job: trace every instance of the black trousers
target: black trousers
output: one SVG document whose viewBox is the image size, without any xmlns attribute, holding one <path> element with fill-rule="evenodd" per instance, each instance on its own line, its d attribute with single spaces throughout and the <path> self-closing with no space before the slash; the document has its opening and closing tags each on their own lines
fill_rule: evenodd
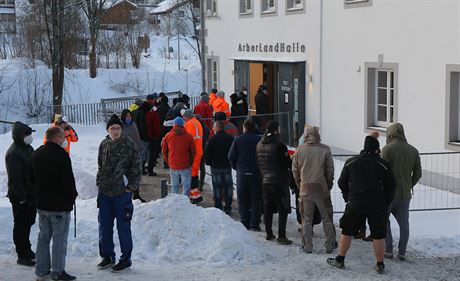
<svg viewBox="0 0 460 281">
<path fill-rule="evenodd" d="M 288 185 L 263 184 L 263 193 L 264 215 L 264 221 L 267 234 L 273 234 L 272 229 L 272 225 L 273 215 L 277 210 L 279 214 L 278 230 L 278 234 L 280 238 L 286 238 L 286 231 L 287 217 L 291 210 L 290 201 L 290 193 Z"/>
<path fill-rule="evenodd" d="M 159 138 L 156 138 L 152 140 L 149 140 L 148 145 L 148 168 L 147 168 L 150 173 L 152 172 L 156 165 L 156 162 L 160 152 L 159 146 L 160 140 Z"/>
<path fill-rule="evenodd" d="M 35 198 L 29 196 L 24 204 L 20 204 L 20 200 L 16 197 L 10 196 L 9 199 L 12 205 L 13 216 L 14 220 L 13 233 L 13 240 L 15 245 L 18 258 L 30 258 L 32 252 L 31 247 L 30 239 L 29 239 L 31 227 L 35 222 L 36 217 L 36 213 Z"/>
</svg>

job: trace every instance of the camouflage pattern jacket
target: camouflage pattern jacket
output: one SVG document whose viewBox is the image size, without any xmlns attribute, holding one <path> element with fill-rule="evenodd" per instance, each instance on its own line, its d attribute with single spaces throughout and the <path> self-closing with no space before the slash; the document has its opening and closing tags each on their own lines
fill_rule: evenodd
<svg viewBox="0 0 460 281">
<path fill-rule="evenodd" d="M 102 193 L 107 196 L 119 196 L 128 189 L 133 192 L 138 190 L 141 177 L 140 160 L 139 155 L 132 140 L 125 136 L 121 136 L 118 140 L 113 141 L 108 135 L 100 144 L 98 156 L 98 171 L 96 181 L 99 191 L 99 193 Z M 127 185 L 125 183 L 127 179 Z"/>
</svg>

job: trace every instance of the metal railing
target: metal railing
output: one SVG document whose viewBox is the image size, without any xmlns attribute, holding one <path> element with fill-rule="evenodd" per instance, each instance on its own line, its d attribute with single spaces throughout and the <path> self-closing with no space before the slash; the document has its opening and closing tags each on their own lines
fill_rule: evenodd
<svg viewBox="0 0 460 281">
<path fill-rule="evenodd" d="M 410 207 L 410 211 L 450 210 L 455 209 L 460 209 L 460 152 L 440 152 L 436 153 L 420 153 L 422 168 L 422 177 L 418 183 L 414 186 Z M 345 207 L 345 203 L 340 190 L 337 186 L 337 181 L 343 168 L 345 161 L 349 158 L 356 155 L 333 155 L 334 159 L 335 176 L 334 185 L 331 195 L 334 208 L 334 212 L 340 213 L 344 211 Z"/>
</svg>

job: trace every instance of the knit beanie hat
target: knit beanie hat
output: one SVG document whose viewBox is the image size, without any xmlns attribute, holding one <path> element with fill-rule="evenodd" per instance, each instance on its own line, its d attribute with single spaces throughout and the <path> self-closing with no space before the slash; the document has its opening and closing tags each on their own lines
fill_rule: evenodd
<svg viewBox="0 0 460 281">
<path fill-rule="evenodd" d="M 378 140 L 374 137 L 370 136 L 366 136 L 364 144 L 364 151 L 369 152 L 374 152 L 378 150 L 379 150 L 380 145 Z"/>
<path fill-rule="evenodd" d="M 106 129 L 109 129 L 109 127 L 116 124 L 122 126 L 122 123 L 118 116 L 115 114 L 113 114 L 110 118 L 107 123 Z"/>
</svg>

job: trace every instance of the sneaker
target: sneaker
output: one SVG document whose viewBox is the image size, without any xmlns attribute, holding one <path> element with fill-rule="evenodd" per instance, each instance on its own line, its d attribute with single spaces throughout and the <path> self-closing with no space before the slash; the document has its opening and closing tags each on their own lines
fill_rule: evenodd
<svg viewBox="0 0 460 281">
<path fill-rule="evenodd" d="M 102 260 L 97 266 L 99 269 L 105 269 L 111 267 L 112 267 L 116 264 L 115 263 L 112 259 L 111 257 L 104 257 Z"/>
<path fill-rule="evenodd" d="M 339 262 L 334 258 L 328 258 L 327 261 L 328 264 L 335 267 L 342 269 L 346 268 L 345 267 L 344 262 Z"/>
<path fill-rule="evenodd" d="M 406 259 L 405 255 L 401 254 L 398 254 L 397 256 L 400 261 L 405 261 Z"/>
<path fill-rule="evenodd" d="M 32 267 L 36 265 L 36 262 L 31 259 L 32 258 L 26 257 L 22 257 L 17 259 L 17 264 L 21 265 L 26 266 Z"/>
<path fill-rule="evenodd" d="M 293 241 L 288 239 L 289 238 L 283 237 L 278 237 L 277 242 L 282 245 L 290 245 L 294 242 Z"/>
<path fill-rule="evenodd" d="M 266 240 L 270 241 L 276 239 L 276 238 L 277 237 L 272 234 L 267 234 L 266 236 Z"/>
<path fill-rule="evenodd" d="M 259 226 L 253 226 L 249 229 L 252 231 L 259 232 L 261 231 L 261 227 Z"/>
<path fill-rule="evenodd" d="M 75 280 L 76 278 L 77 277 L 67 274 L 64 270 L 60 275 L 52 278 L 53 280 L 64 281 L 71 280 Z"/>
<path fill-rule="evenodd" d="M 116 265 L 112 267 L 112 271 L 115 272 L 120 272 L 126 270 L 130 268 L 132 264 L 131 261 L 125 260 L 120 260 Z"/>
<path fill-rule="evenodd" d="M 393 253 L 391 252 L 385 252 L 384 255 L 385 258 L 388 259 L 393 259 Z"/>
<path fill-rule="evenodd" d="M 371 235 L 369 235 L 361 240 L 369 242 L 374 240 L 373 239 L 371 236 Z"/>
<path fill-rule="evenodd" d="M 377 262 L 376 266 L 376 270 L 378 274 L 384 274 L 384 271 L 385 267 L 383 263 L 382 264 L 378 264 Z"/>
</svg>

